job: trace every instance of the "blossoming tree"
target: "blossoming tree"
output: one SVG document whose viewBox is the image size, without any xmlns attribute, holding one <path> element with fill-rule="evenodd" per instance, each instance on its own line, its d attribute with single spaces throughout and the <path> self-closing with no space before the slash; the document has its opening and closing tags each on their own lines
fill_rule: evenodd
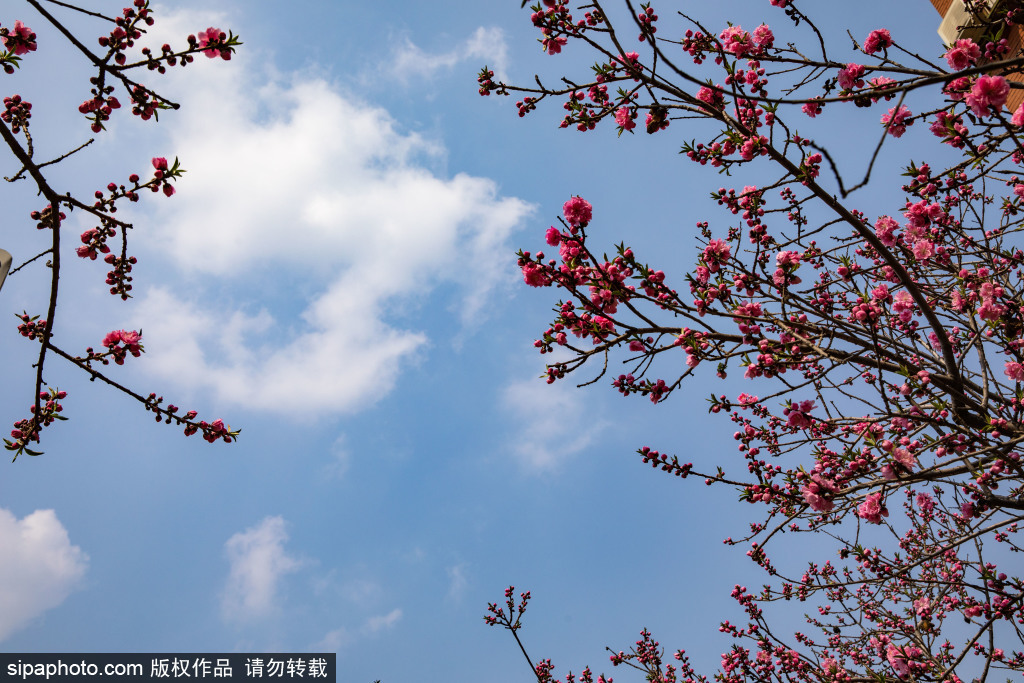
<svg viewBox="0 0 1024 683">
<path fill-rule="evenodd" d="M 135 258 L 128 253 L 128 236 L 134 225 L 116 217 L 119 204 L 140 201 L 147 191 L 170 198 L 175 192 L 174 183 L 184 172 L 177 159 L 154 158 L 148 177 L 132 172 L 124 183 L 111 181 L 86 201 L 53 186 L 46 178 L 48 165 L 74 162 L 74 155 L 91 143 L 92 139 L 54 159 L 39 159 L 34 148 L 31 124 L 32 104 L 15 93 L 3 98 L 4 108 L 0 115 L 0 135 L 12 154 L 17 170 L 5 181 L 29 183 L 45 204 L 29 216 L 41 239 L 40 253 L 15 266 L 8 275 L 15 276 L 24 269 L 49 269 L 49 298 L 46 313 L 20 313 L 18 331 L 39 346 L 35 370 L 34 398 L 28 417 L 18 420 L 5 443 L 16 459 L 20 454 L 39 455 L 29 446 L 40 441 L 40 430 L 65 417 L 61 414 L 66 393 L 44 380 L 54 372 L 46 361 L 55 355 L 114 388 L 137 399 L 157 420 L 182 426 L 186 435 L 201 432 L 206 440 L 232 442 L 240 432 L 231 430 L 222 420 L 198 420 L 196 411 L 182 411 L 154 393 L 144 396 L 115 381 L 103 368 L 112 361 L 118 365 L 142 354 L 141 331 L 115 330 L 103 335 L 99 347 L 76 351 L 58 347 L 54 340 L 62 262 L 72 249 L 77 257 L 93 261 L 101 258 L 110 269 L 105 275 L 110 294 L 125 300 L 131 296 Z M 228 60 L 241 42 L 231 33 L 212 27 L 187 37 L 182 47 L 136 48 L 156 19 L 148 0 L 136 0 L 115 17 L 57 0 L 26 0 L 23 9 L 57 30 L 95 70 L 78 111 L 84 116 L 84 127 L 99 136 L 121 105 L 120 97 L 130 102 L 132 115 L 155 122 L 159 113 L 180 107 L 137 80 L 137 74 L 164 74 L 169 68 L 189 66 L 197 55 Z M 30 68 L 37 49 L 48 49 L 21 19 L 0 28 L 0 64 L 8 76 L 23 66 Z M 84 42 L 68 28 L 68 23 L 49 11 L 85 14 L 102 27 L 100 36 Z M 81 233 L 77 248 L 74 241 L 61 239 L 67 214 L 76 209 L 89 216 L 96 226 Z M 13 2 L 4 7 L 13 10 Z"/>
<path fill-rule="evenodd" d="M 646 445 L 638 451 L 643 461 L 667 474 L 733 488 L 756 518 L 743 538 L 728 539 L 766 572 L 772 582 L 759 592 L 737 585 L 732 594 L 745 615 L 743 624 L 722 623 L 721 629 L 732 641 L 714 678 L 721 681 L 999 681 L 1024 671 L 1024 596 L 1018 527 L 1024 519 L 1024 317 L 1022 297 L 1024 182 L 1016 175 L 1024 161 L 1024 109 L 1005 111 L 1013 74 L 1024 68 L 1024 58 L 1010 52 L 1006 36 L 1024 24 L 1021 3 L 969 3 L 973 27 L 937 58 L 912 54 L 883 26 L 838 52 L 797 0 L 769 0 L 779 14 L 774 26 L 708 26 L 680 11 L 670 20 L 650 4 L 590 2 L 576 12 L 566 0 L 546 0 L 530 9 L 547 54 L 586 49 L 597 59 L 590 74 L 562 77 L 563 87 L 523 87 L 496 81 L 486 66 L 479 75 L 481 95 L 517 96 L 520 117 L 555 99 L 563 103 L 562 128 L 605 129 L 668 136 L 680 129 L 697 140 L 681 143 L 687 160 L 748 182 L 710 192 L 725 215 L 697 223 L 693 265 L 688 272 L 666 273 L 624 244 L 609 258 L 591 236 L 602 208 L 576 196 L 565 203 L 561 222 L 544 236 L 554 256 L 522 250 L 518 259 L 527 285 L 559 290 L 554 320 L 535 343 L 541 354 L 558 353 L 547 366 L 548 383 L 593 367 L 585 381 L 606 378 L 616 391 L 660 404 L 705 370 L 734 385 L 739 373 L 750 388 L 737 394 L 712 394 L 709 410 L 732 420 L 740 456 L 722 464 L 690 463 Z M 809 119 L 844 113 L 843 108 L 876 109 L 876 147 L 863 180 L 852 185 L 826 142 L 799 134 Z M 907 164 L 901 204 L 877 207 L 867 192 L 875 159 L 915 124 L 934 140 L 931 161 Z M 631 649 L 613 654 L 611 664 L 633 666 L 655 681 L 703 681 L 681 649 L 674 664 L 646 630 Z M 489 605 L 486 622 L 511 630 L 539 681 L 554 680 L 550 659 L 534 664 L 519 637 L 529 594 L 507 589 L 504 602 Z M 833 539 L 835 556 L 806 558 L 802 571 L 773 558 L 773 549 L 796 533 Z M 787 635 L 771 625 L 769 602 L 813 604 L 806 632 Z M 608 373 L 609 364 L 622 360 L 625 371 Z M 578 680 L 595 680 L 588 667 Z"/>
</svg>

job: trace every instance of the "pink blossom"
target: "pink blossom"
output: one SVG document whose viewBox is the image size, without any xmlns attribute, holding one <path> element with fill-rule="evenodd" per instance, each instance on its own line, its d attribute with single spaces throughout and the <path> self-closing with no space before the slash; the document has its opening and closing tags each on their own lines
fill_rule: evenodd
<svg viewBox="0 0 1024 683">
<path fill-rule="evenodd" d="M 820 472 L 814 472 L 811 476 L 811 481 L 800 489 L 802 495 L 804 499 L 813 510 L 817 512 L 830 512 L 834 507 L 834 503 L 826 496 L 836 490 L 834 482 L 821 476 Z"/>
<path fill-rule="evenodd" d="M 887 646 L 886 657 L 888 661 L 900 678 L 907 678 L 910 674 L 910 669 L 906 655 L 901 648 L 899 648 L 891 644 Z"/>
<path fill-rule="evenodd" d="M 784 8 L 788 6 L 789 0 L 770 0 L 770 4 L 775 7 Z"/>
<path fill-rule="evenodd" d="M 935 120 L 930 126 L 930 131 L 937 137 L 943 138 L 943 142 L 957 148 L 962 148 L 964 145 L 963 138 L 969 131 L 963 124 L 961 116 L 944 111 L 936 112 Z"/>
<path fill-rule="evenodd" d="M 567 44 L 567 38 L 562 36 L 554 37 L 546 36 L 542 41 L 542 47 L 548 55 L 560 54 L 563 45 Z"/>
<path fill-rule="evenodd" d="M 872 97 L 872 102 L 877 102 L 880 96 L 884 96 L 886 101 L 890 100 L 895 96 L 891 91 L 891 87 L 898 83 L 895 80 L 885 76 L 879 76 L 868 80 L 868 84 L 876 91 L 877 95 Z"/>
<path fill-rule="evenodd" d="M 1015 126 L 1020 127 L 1024 126 L 1024 103 L 1022 103 L 1017 109 L 1014 113 L 1011 119 L 1011 123 Z"/>
<path fill-rule="evenodd" d="M 970 39 L 961 39 L 956 41 L 952 47 L 950 47 L 944 55 L 951 69 L 955 71 L 960 71 L 967 68 L 975 63 L 981 57 L 981 50 L 979 46 Z"/>
<path fill-rule="evenodd" d="M 723 31 L 719 37 L 722 42 L 724 50 L 733 54 L 737 57 L 742 57 L 749 52 L 752 52 L 754 47 L 751 35 L 738 26 L 731 26 Z"/>
<path fill-rule="evenodd" d="M 926 596 L 913 601 L 915 612 L 919 617 L 923 617 L 931 613 L 931 606 L 929 597 Z"/>
<path fill-rule="evenodd" d="M 887 29 L 877 29 L 870 32 L 864 42 L 864 51 L 870 55 L 878 51 L 892 46 L 893 42 L 890 33 Z"/>
<path fill-rule="evenodd" d="M 845 90 L 862 87 L 864 84 L 862 77 L 865 72 L 865 67 L 862 65 L 851 63 L 838 72 L 838 82 L 841 88 Z"/>
<path fill-rule="evenodd" d="M 908 203 L 904 215 L 908 220 L 907 235 L 905 239 L 908 243 L 912 240 L 920 239 L 926 235 L 925 229 L 929 227 L 933 222 L 939 223 L 948 216 L 939 203 L 929 203 L 926 199 L 913 204 Z"/>
<path fill-rule="evenodd" d="M 876 221 L 875 228 L 876 235 L 883 244 L 888 247 L 893 247 L 896 243 L 895 230 L 899 229 L 899 224 L 895 220 L 888 216 L 882 216 Z"/>
<path fill-rule="evenodd" d="M 774 35 L 770 28 L 766 24 L 762 24 L 753 31 L 753 40 L 761 52 L 772 47 L 774 40 Z"/>
<path fill-rule="evenodd" d="M 824 105 L 823 103 L 814 101 L 811 101 L 803 104 L 801 108 L 806 115 L 813 118 L 822 112 Z"/>
<path fill-rule="evenodd" d="M 1024 382 L 1024 365 L 1014 361 L 1010 361 L 1005 364 L 1004 374 L 1009 378 L 1017 382 Z"/>
<path fill-rule="evenodd" d="M 806 400 L 801 402 L 796 402 L 784 409 L 784 415 L 788 415 L 788 426 L 794 428 L 801 429 L 805 429 L 811 426 L 812 422 L 809 414 L 815 407 L 813 400 Z"/>
<path fill-rule="evenodd" d="M 866 521 L 873 524 L 881 524 L 882 518 L 888 516 L 888 512 L 883 505 L 881 501 L 881 493 L 877 492 L 867 496 L 864 502 L 857 508 L 857 515 Z"/>
<path fill-rule="evenodd" d="M 704 86 L 696 93 L 696 98 L 713 108 L 720 109 L 724 106 L 724 98 L 719 87 L 713 88 Z"/>
<path fill-rule="evenodd" d="M 900 290 L 894 297 L 892 308 L 897 314 L 902 322 L 906 323 L 910 321 L 913 316 L 914 308 L 914 303 L 912 295 L 907 290 Z"/>
<path fill-rule="evenodd" d="M 616 59 L 624 66 L 634 68 L 638 66 L 639 55 L 635 52 L 628 52 L 623 55 L 621 55 Z"/>
<path fill-rule="evenodd" d="M 804 499 L 813 510 L 817 512 L 830 512 L 834 507 L 834 503 L 830 500 L 824 497 L 816 490 L 812 488 L 813 484 L 801 488 L 801 493 Z"/>
<path fill-rule="evenodd" d="M 546 231 L 545 238 L 547 243 L 551 246 L 558 246 L 561 240 L 561 236 L 559 230 L 552 226 Z"/>
<path fill-rule="evenodd" d="M 741 158 L 746 161 L 750 161 L 757 155 L 763 155 L 768 152 L 762 145 L 766 144 L 769 140 L 764 136 L 753 135 L 744 141 L 740 149 Z"/>
<path fill-rule="evenodd" d="M 152 164 L 156 170 L 161 171 L 166 171 L 168 168 L 168 163 L 166 158 L 158 157 L 152 159 Z"/>
<path fill-rule="evenodd" d="M 522 267 L 525 283 L 533 287 L 539 287 L 548 286 L 551 282 L 542 265 L 532 262 L 527 262 Z"/>
<path fill-rule="evenodd" d="M 113 347 L 118 345 L 121 341 L 121 331 L 115 330 L 108 333 L 104 338 L 101 345 L 108 347 Z"/>
<path fill-rule="evenodd" d="M 121 330 L 120 333 L 121 341 L 131 349 L 137 349 L 140 345 L 142 333 L 137 331 L 131 331 Z"/>
<path fill-rule="evenodd" d="M 19 20 L 16 20 L 13 28 L 9 29 L 7 34 L 3 39 L 4 45 L 6 50 L 14 55 L 20 56 L 37 49 L 36 36 L 32 31 Z"/>
<path fill-rule="evenodd" d="M 914 257 L 918 260 L 926 260 L 935 254 L 935 244 L 929 240 L 917 240 L 913 245 L 913 251 Z"/>
<path fill-rule="evenodd" d="M 910 109 L 904 105 L 901 105 L 898 110 L 894 107 L 889 109 L 888 112 L 881 117 L 881 123 L 886 124 L 888 133 L 894 137 L 899 138 L 905 133 L 907 127 L 913 124 L 912 113 Z"/>
<path fill-rule="evenodd" d="M 902 467 L 907 471 L 913 471 L 914 467 L 917 463 L 915 457 L 908 449 L 900 447 L 893 452 L 893 459 Z"/>
<path fill-rule="evenodd" d="M 747 318 L 762 316 L 762 308 L 760 302 L 748 302 L 738 306 L 734 311 L 734 320 L 738 322 L 742 319 Z"/>
<path fill-rule="evenodd" d="M 1000 109 L 1005 105 L 1010 89 L 1007 80 L 1001 76 L 992 76 L 982 75 L 975 82 L 965 100 L 967 104 L 978 117 L 986 117 L 990 115 L 990 108 Z"/>
<path fill-rule="evenodd" d="M 615 116 L 616 124 L 620 126 L 625 130 L 630 131 L 637 125 L 634 120 L 635 116 L 628 107 L 622 107 L 616 111 Z"/>
<path fill-rule="evenodd" d="M 967 77 L 961 77 L 952 80 L 944 86 L 943 91 L 951 100 L 956 101 L 963 100 L 967 92 L 971 89 L 972 83 L 971 79 Z"/>
<path fill-rule="evenodd" d="M 984 608 L 979 605 L 975 605 L 964 609 L 963 613 L 965 617 L 970 618 L 974 618 L 979 616 L 984 613 Z"/>
<path fill-rule="evenodd" d="M 730 245 L 726 241 L 719 239 L 712 239 L 705 248 L 703 254 L 703 259 L 711 273 L 715 273 L 719 271 L 721 266 L 725 264 L 730 257 L 731 249 Z"/>
<path fill-rule="evenodd" d="M 809 178 L 816 178 L 820 173 L 820 164 L 824 157 L 819 153 L 815 152 L 806 158 L 802 164 L 805 170 L 806 176 Z"/>
<path fill-rule="evenodd" d="M 210 27 L 205 31 L 198 33 L 198 45 L 208 58 L 213 58 L 220 57 L 225 60 L 230 60 L 232 55 L 231 50 L 222 46 L 227 39 L 227 35 L 218 28 Z"/>
<path fill-rule="evenodd" d="M 782 251 L 776 256 L 777 266 L 785 268 L 792 266 L 797 266 L 800 264 L 801 256 L 799 252 L 793 251 Z"/>
<path fill-rule="evenodd" d="M 566 220 L 571 226 L 579 226 L 588 224 L 592 217 L 592 205 L 582 198 L 577 196 L 570 199 L 563 206 L 563 213 Z"/>
</svg>

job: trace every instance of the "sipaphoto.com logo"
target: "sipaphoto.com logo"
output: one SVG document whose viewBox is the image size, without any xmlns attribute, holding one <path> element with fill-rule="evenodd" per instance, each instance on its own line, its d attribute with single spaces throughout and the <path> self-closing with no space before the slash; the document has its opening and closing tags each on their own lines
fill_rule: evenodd
<svg viewBox="0 0 1024 683">
<path fill-rule="evenodd" d="M 16 662 L 9 662 L 5 670 L 8 677 L 24 680 L 46 680 L 81 677 L 118 676 L 140 676 L 144 674 L 144 666 L 137 663 L 108 663 L 101 665 L 83 660 L 67 662 L 59 659 L 54 662 L 36 663 L 20 660 Z"/>
</svg>

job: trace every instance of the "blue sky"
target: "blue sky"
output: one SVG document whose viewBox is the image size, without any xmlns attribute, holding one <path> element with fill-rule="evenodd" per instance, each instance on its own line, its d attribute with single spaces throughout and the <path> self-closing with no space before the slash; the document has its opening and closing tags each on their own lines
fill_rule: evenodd
<svg viewBox="0 0 1024 683">
<path fill-rule="evenodd" d="M 534 593 L 523 636 L 534 658 L 551 657 L 559 675 L 586 665 L 612 673 L 603 647 L 626 648 L 645 626 L 671 651 L 684 646 L 708 673 L 730 644 L 716 632 L 719 621 L 740 616 L 728 596 L 733 584 L 763 582 L 741 551 L 720 542 L 744 529 L 750 511 L 730 493 L 678 482 L 645 468 L 633 451 L 644 444 L 705 464 L 728 458 L 733 448 L 728 420 L 707 420 L 705 396 L 719 385 L 704 377 L 665 405 L 623 399 L 604 383 L 576 390 L 574 381 L 548 387 L 532 342 L 547 326 L 557 294 L 527 289 L 515 267 L 515 248 L 536 250 L 565 200 L 578 193 L 594 202 L 594 237 L 610 246 L 623 239 L 668 271 L 693 263 L 696 220 L 728 221 L 706 197 L 724 181 L 678 156 L 678 147 L 696 135 L 679 122 L 657 136 L 559 131 L 557 103 L 519 120 L 511 99 L 479 98 L 474 76 L 483 63 L 521 83 L 542 72 L 552 84 L 561 69 L 583 70 L 593 60 L 578 47 L 546 57 L 519 2 L 294 2 L 256 0 L 158 5 L 153 45 L 213 26 L 233 30 L 245 43 L 231 63 L 204 59 L 163 79 L 161 91 L 184 106 L 152 126 L 123 114 L 93 146 L 50 172 L 54 186 L 82 195 L 148 168 L 151 156 L 179 157 L 187 172 L 173 198 L 147 197 L 133 210 L 136 296 L 126 305 L 104 294 L 104 265 L 68 258 L 56 341 L 71 350 L 97 345 L 109 329 L 143 328 L 146 355 L 110 372 L 122 381 L 243 429 L 240 443 L 210 445 L 153 422 L 140 407 L 50 359 L 46 380 L 68 391 L 65 422 L 45 433 L 45 455 L 6 465 L 0 490 L 0 646 L 9 651 L 337 652 L 340 681 L 528 680 L 529 674 L 511 637 L 483 625 L 484 610 L 510 583 Z M 40 156 L 60 154 L 89 136 L 78 110 L 89 75 L 29 7 L 8 2 L 2 24 L 21 18 L 39 33 L 40 49 L 6 85 L 33 102 L 33 131 Z M 942 53 L 929 4 L 864 2 L 856 15 L 830 8 L 822 21 L 838 52 L 873 28 L 888 27 L 897 40 L 933 58 Z M 0 345 L 7 362 L 0 412 L 9 423 L 23 417 L 32 393 L 32 346 L 17 335 L 12 317 Z M 28 213 L 39 206 L 25 182 L 0 188 L 7 214 L 2 246 L 20 258 L 42 251 Z M 877 109 L 808 123 L 855 163 L 878 133 Z M 762 1 L 695 4 L 709 26 L 784 24 L 782 12 Z M 38 269 L 9 278 L 0 296 L 5 311 L 43 311 L 45 271 Z M 877 172 L 890 175 L 928 134 L 919 124 Z M 860 197 L 868 214 L 895 210 L 874 205 L 897 195 Z M 75 19 L 84 35 L 100 35 L 101 25 Z M 71 235 L 90 227 L 72 215 Z"/>
</svg>

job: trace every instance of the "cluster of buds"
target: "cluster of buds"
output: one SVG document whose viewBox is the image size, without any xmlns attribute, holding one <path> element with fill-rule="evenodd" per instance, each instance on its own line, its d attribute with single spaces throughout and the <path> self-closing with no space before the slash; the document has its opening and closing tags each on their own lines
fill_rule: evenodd
<svg viewBox="0 0 1024 683">
<path fill-rule="evenodd" d="M 84 231 L 80 237 L 83 246 L 77 247 L 76 252 L 80 258 L 87 258 L 94 261 L 100 253 L 106 254 L 110 252 L 110 248 L 106 243 L 107 237 L 113 237 L 116 233 L 113 227 L 99 227 Z"/>
<path fill-rule="evenodd" d="M 66 397 L 66 392 L 55 389 L 49 389 L 39 393 L 39 409 L 38 413 L 35 405 L 29 407 L 33 417 L 22 419 L 15 423 L 11 434 L 12 440 L 4 438 L 6 450 L 15 451 L 14 460 L 23 453 L 34 456 L 42 453 L 28 448 L 28 444 L 32 442 L 39 442 L 39 434 L 42 428 L 50 425 L 56 420 L 68 419 L 60 414 L 63 409 L 59 401 Z"/>
<path fill-rule="evenodd" d="M 148 26 L 153 25 L 154 21 L 150 13 L 147 0 L 135 0 L 134 5 L 123 9 L 122 16 L 115 19 L 115 27 L 108 36 L 102 36 L 97 40 L 101 46 L 108 48 L 108 60 L 112 54 L 115 64 L 123 66 L 127 60 L 123 50 L 134 46 L 134 41 L 140 39 L 144 30 L 137 27 L 140 22 L 144 23 Z"/>
<path fill-rule="evenodd" d="M 166 73 L 166 68 L 165 64 L 172 67 L 180 63 L 183 68 L 194 60 L 193 56 L 189 54 L 175 54 L 170 45 L 165 43 L 161 48 L 161 53 L 160 57 L 153 57 L 152 50 L 146 47 L 141 50 L 147 61 L 146 65 L 148 70 L 154 70 L 161 74 Z"/>
<path fill-rule="evenodd" d="M 20 334 L 30 340 L 42 340 L 47 322 L 45 319 L 39 319 L 39 316 L 30 316 L 26 311 L 21 314 L 16 316 L 23 322 L 17 327 Z"/>
<path fill-rule="evenodd" d="M 120 102 L 112 94 L 113 86 L 100 86 L 97 78 L 93 77 L 90 81 L 94 86 L 91 91 L 93 95 L 91 99 L 85 100 L 78 108 L 79 112 L 85 115 L 92 121 L 91 129 L 95 134 L 104 129 L 103 123 L 109 119 L 112 111 L 121 107 Z"/>
<path fill-rule="evenodd" d="M 29 214 L 31 219 L 37 221 L 36 228 L 40 230 L 52 228 L 52 224 L 54 213 L 52 205 L 48 204 L 42 211 L 33 211 Z M 66 214 L 60 211 L 57 215 L 57 222 L 58 227 L 62 221 L 66 219 Z"/>
<path fill-rule="evenodd" d="M 492 80 L 495 74 L 493 70 L 491 70 L 485 65 L 478 74 L 478 82 L 480 86 L 478 93 L 483 96 L 489 96 L 493 90 L 499 95 L 509 95 L 503 84 L 495 84 Z"/>
<path fill-rule="evenodd" d="M 188 436 L 201 432 L 205 440 L 211 444 L 221 439 L 226 443 L 231 443 L 237 440 L 241 430 L 233 430 L 219 418 L 211 423 L 204 421 L 195 422 L 195 418 L 199 415 L 196 410 L 190 410 L 179 416 L 180 408 L 172 404 L 162 407 L 164 397 L 151 393 L 144 401 L 146 410 L 156 413 L 155 421 L 167 424 L 185 425 L 184 434 Z"/>
<path fill-rule="evenodd" d="M 172 196 L 176 191 L 169 181 L 180 176 L 184 171 L 180 167 L 177 157 L 169 168 L 166 158 L 160 157 L 151 159 L 155 170 L 153 183 L 149 185 L 152 192 L 162 191 L 168 197 Z"/>
<path fill-rule="evenodd" d="M 110 286 L 110 294 L 121 297 L 122 300 L 126 300 L 132 296 L 128 293 L 134 288 L 131 286 L 132 278 L 131 274 L 133 266 L 137 263 L 137 258 L 133 256 L 125 258 L 119 257 L 112 254 L 108 254 L 103 261 L 112 266 L 112 270 L 107 273 L 106 284 Z"/>
<path fill-rule="evenodd" d="M 16 94 L 10 97 L 5 97 L 3 101 L 5 109 L 0 114 L 0 119 L 11 125 L 11 129 L 14 134 L 18 134 L 22 128 L 28 128 L 28 119 L 31 118 L 31 103 L 22 100 L 21 96 Z"/>
</svg>

